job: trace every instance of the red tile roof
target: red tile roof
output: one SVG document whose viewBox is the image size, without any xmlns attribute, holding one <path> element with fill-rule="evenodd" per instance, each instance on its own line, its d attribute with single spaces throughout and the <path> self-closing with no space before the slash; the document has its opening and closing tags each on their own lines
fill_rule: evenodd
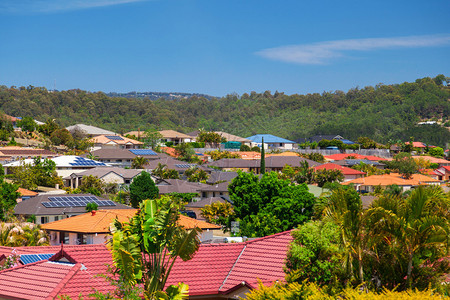
<svg viewBox="0 0 450 300">
<path fill-rule="evenodd" d="M 59 295 L 66 295 L 71 297 L 76 300 L 80 294 L 84 297 L 94 292 L 94 288 L 102 292 L 114 291 L 115 287 L 110 285 L 105 279 L 95 276 L 98 274 L 106 274 L 108 264 L 112 265 L 112 259 L 110 251 L 103 245 L 83 245 L 73 246 L 65 245 L 63 248 L 66 256 L 76 264 L 62 264 L 55 262 L 42 261 L 5 270 L 0 272 L 0 298 L 3 296 L 13 296 L 25 299 L 52 299 Z M 57 253 L 61 250 L 61 246 L 45 246 L 43 247 L 19 247 L 15 248 L 18 254 Z M 3 253 L 7 256 L 12 253 L 12 248 L 6 247 L 0 247 L 0 257 Z M 25 283 L 19 286 L 16 282 L 16 278 L 20 278 L 20 282 Z M 58 256 L 55 255 L 48 260 L 57 260 Z M 22 296 L 27 293 L 36 297 Z"/>
<path fill-rule="evenodd" d="M 336 161 L 343 160 L 349 157 L 355 157 L 355 159 L 365 159 L 373 161 L 384 161 L 388 160 L 388 159 L 375 156 L 362 155 L 357 153 L 353 153 L 347 154 L 349 153 L 339 153 L 335 154 L 324 156 L 326 159 Z"/>
<path fill-rule="evenodd" d="M 313 168 L 316 170 L 322 169 L 333 170 L 339 170 L 343 173 L 344 177 L 346 175 L 364 175 L 367 173 L 360 171 L 356 170 L 351 168 L 339 165 L 332 163 L 327 163 L 322 165 L 316 166 Z"/>
<path fill-rule="evenodd" d="M 283 280 L 285 276 L 283 270 L 284 262 L 289 243 L 293 240 L 289 231 L 277 234 L 242 243 L 220 244 L 215 244 L 201 245 L 193 259 L 185 262 L 177 260 L 168 280 L 167 285 L 176 284 L 179 282 L 183 282 L 189 285 L 190 295 L 208 295 L 227 294 L 245 281 L 247 286 L 253 288 L 257 286 L 257 278 L 261 279 L 265 283 L 270 283 L 277 280 Z"/>
</svg>

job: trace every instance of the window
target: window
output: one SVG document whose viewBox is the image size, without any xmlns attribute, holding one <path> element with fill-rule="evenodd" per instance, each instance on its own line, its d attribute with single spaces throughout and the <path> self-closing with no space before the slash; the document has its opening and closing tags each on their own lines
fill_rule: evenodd
<svg viewBox="0 0 450 300">
<path fill-rule="evenodd" d="M 69 242 L 69 233 L 67 232 L 60 232 L 60 243 L 67 244 L 69 244 L 70 240 Z"/>
<path fill-rule="evenodd" d="M 59 220 L 59 216 L 55 216 L 54 219 L 54 221 L 58 221 Z"/>
<path fill-rule="evenodd" d="M 78 233 L 77 235 L 77 239 L 76 244 L 86 244 L 87 236 L 86 234 Z"/>
<path fill-rule="evenodd" d="M 42 218 L 41 216 L 41 224 L 44 224 L 49 222 L 48 219 L 48 217 L 47 216 L 43 216 Z"/>
</svg>

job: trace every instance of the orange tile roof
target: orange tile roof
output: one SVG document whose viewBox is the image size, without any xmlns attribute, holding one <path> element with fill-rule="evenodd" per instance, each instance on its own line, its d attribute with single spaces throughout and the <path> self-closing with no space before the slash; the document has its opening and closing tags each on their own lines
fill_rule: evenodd
<svg viewBox="0 0 450 300">
<path fill-rule="evenodd" d="M 379 185 L 382 186 L 386 186 L 395 184 L 401 186 L 409 185 L 412 186 L 424 185 L 430 183 L 437 183 L 441 181 L 432 178 L 428 176 L 420 174 L 413 174 L 411 179 L 402 179 L 401 174 L 395 173 L 390 173 L 392 174 L 374 175 L 362 178 L 355 179 L 341 184 L 345 185 L 354 184 L 366 186 L 375 186 Z"/>
<path fill-rule="evenodd" d="M 88 213 L 52 222 L 41 225 L 42 228 L 48 230 L 73 232 L 88 233 L 109 233 L 110 224 L 117 218 L 121 222 L 128 222 L 136 213 L 138 209 L 123 209 L 117 210 L 111 209 L 113 210 L 99 210 L 94 214 Z M 190 218 L 181 214 L 177 223 L 187 229 L 191 229 L 197 226 L 202 229 L 219 229 L 222 227 L 202 221 Z"/>
<path fill-rule="evenodd" d="M 161 150 L 165 152 L 167 154 L 173 157 L 178 158 L 179 156 L 176 152 L 176 150 L 174 148 L 170 147 L 161 147 Z"/>
<path fill-rule="evenodd" d="M 274 156 L 299 156 L 299 154 L 295 152 L 289 151 L 284 152 L 275 154 L 266 154 L 267 157 Z"/>
<path fill-rule="evenodd" d="M 22 188 L 19 187 L 17 191 L 18 192 L 23 196 L 34 196 L 38 195 L 38 193 L 33 191 L 32 191 Z"/>
<path fill-rule="evenodd" d="M 419 159 L 421 158 L 430 162 L 430 163 L 445 164 L 450 164 L 450 161 L 443 159 L 430 156 L 411 156 L 415 159 Z"/>
<path fill-rule="evenodd" d="M 239 154 L 242 159 L 246 159 L 250 160 L 259 159 L 261 158 L 261 154 L 259 152 L 249 151 L 238 151 L 234 152 L 231 153 L 235 154 Z"/>
<path fill-rule="evenodd" d="M 100 135 L 90 139 L 89 141 L 94 143 L 95 144 L 106 144 L 110 142 L 113 142 L 117 144 L 121 144 L 121 145 L 130 143 L 136 145 L 140 145 L 144 143 L 133 139 L 132 139 L 118 135 L 117 136 L 122 138 L 121 140 L 113 139 L 108 138 L 108 136 L 113 136 L 111 135 Z"/>
</svg>

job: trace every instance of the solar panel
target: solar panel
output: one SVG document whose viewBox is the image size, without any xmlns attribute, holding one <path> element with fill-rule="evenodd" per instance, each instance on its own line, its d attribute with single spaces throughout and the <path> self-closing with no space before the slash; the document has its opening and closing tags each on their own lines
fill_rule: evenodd
<svg viewBox="0 0 450 300">
<path fill-rule="evenodd" d="M 109 200 L 101 200 L 93 196 L 60 196 L 58 197 L 49 197 L 50 202 L 42 202 L 43 206 L 48 208 L 61 207 L 83 207 L 92 202 L 96 203 L 99 207 L 102 206 L 116 206 L 116 202 Z"/>
<path fill-rule="evenodd" d="M 175 164 L 176 167 L 181 168 L 189 168 L 195 166 L 194 164 Z"/>
<path fill-rule="evenodd" d="M 125 140 L 120 136 L 104 136 L 107 138 L 111 140 Z"/>
<path fill-rule="evenodd" d="M 44 260 L 47 260 L 54 255 L 54 253 L 51 253 L 47 254 L 24 254 L 20 255 L 20 259 L 23 264 L 28 264 Z"/>
<path fill-rule="evenodd" d="M 137 155 L 157 155 L 157 153 L 150 149 L 130 149 L 129 151 L 134 154 Z"/>
<path fill-rule="evenodd" d="M 76 157 L 73 162 L 68 163 L 73 166 L 106 166 L 106 164 L 94 160 L 88 159 L 81 157 Z"/>
</svg>

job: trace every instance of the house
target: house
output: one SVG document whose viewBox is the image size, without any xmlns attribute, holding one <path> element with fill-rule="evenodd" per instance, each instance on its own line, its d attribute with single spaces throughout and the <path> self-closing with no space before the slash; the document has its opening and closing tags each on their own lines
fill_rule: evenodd
<svg viewBox="0 0 450 300">
<path fill-rule="evenodd" d="M 229 198 L 228 186 L 231 182 L 222 182 L 217 184 L 202 186 L 199 190 L 200 193 L 202 198 L 219 197 L 224 196 L 222 197 Z"/>
<path fill-rule="evenodd" d="M 337 170 L 341 171 L 344 177 L 344 182 L 359 178 L 362 178 L 367 173 L 360 171 L 347 167 L 332 163 L 327 163 L 322 165 L 316 166 L 315 165 L 314 170 L 324 170 L 322 169 L 331 170 Z"/>
<path fill-rule="evenodd" d="M 300 139 L 296 142 L 301 143 L 306 143 L 304 142 L 314 143 L 318 143 L 323 140 L 329 140 L 329 141 L 333 140 L 337 140 L 341 141 L 345 144 L 354 144 L 356 143 L 347 139 L 346 139 L 339 135 L 316 135 L 309 138 L 304 139 Z"/>
<path fill-rule="evenodd" d="M 227 142 L 238 143 L 239 143 L 239 147 L 241 145 L 246 145 L 250 146 L 251 145 L 251 141 L 248 139 L 225 132 L 221 131 L 214 131 L 214 133 L 216 133 L 223 137 Z M 197 130 L 189 133 L 187 134 L 193 138 L 193 140 L 196 140 L 200 132 L 201 131 Z M 239 149 L 239 148 L 240 147 L 236 148 Z"/>
<path fill-rule="evenodd" d="M 159 164 L 164 165 L 165 165 L 167 169 L 173 169 L 177 171 L 181 175 L 179 176 L 183 176 L 184 172 L 190 168 L 199 168 L 208 172 L 210 172 L 209 168 L 200 165 L 189 163 L 179 160 L 173 158 L 168 156 L 164 157 L 165 156 L 161 156 L 160 159 L 151 160 L 143 167 L 148 170 L 153 170 L 157 168 Z"/>
<path fill-rule="evenodd" d="M 412 156 L 415 160 L 419 160 L 423 159 L 423 160 L 427 161 L 432 164 L 436 164 L 440 167 L 445 166 L 450 166 L 450 161 L 445 159 L 437 158 L 436 157 L 423 155 L 424 156 Z"/>
<path fill-rule="evenodd" d="M 254 172 L 259 175 L 260 171 L 260 159 L 251 160 L 243 159 L 221 159 L 216 161 L 206 164 L 207 166 L 212 167 L 218 168 L 224 171 L 231 171 L 240 170 L 246 172 Z M 270 156 L 265 159 L 265 167 L 267 172 L 274 171 L 280 171 L 287 165 L 294 167 L 299 167 L 301 162 L 306 161 L 310 165 L 308 166 L 313 167 L 321 164 L 314 161 L 297 156 Z"/>
<path fill-rule="evenodd" d="M 353 185 L 356 190 L 360 192 L 367 192 L 365 193 L 373 192 L 375 188 L 379 186 L 383 188 L 394 184 L 400 187 L 405 191 L 406 191 L 421 185 L 440 185 L 441 182 L 428 176 L 420 174 L 413 174 L 411 179 L 404 179 L 401 174 L 395 173 L 388 174 L 378 175 L 373 175 L 362 178 L 356 179 L 342 183 L 344 185 Z"/>
<path fill-rule="evenodd" d="M 261 148 L 262 146 L 262 139 L 264 139 L 264 149 L 273 149 L 288 150 L 292 149 L 296 146 L 296 142 L 292 141 L 279 137 L 269 134 L 259 134 L 249 137 L 245 138 L 251 141 L 251 147 L 257 146 Z"/>
<path fill-rule="evenodd" d="M 89 203 L 94 202 L 98 205 L 99 209 L 131 209 L 131 207 L 106 199 L 90 194 L 42 194 L 23 201 L 17 204 L 14 210 L 14 214 L 19 217 L 26 219 L 33 215 L 36 217 L 36 224 L 44 224 L 52 221 L 56 221 L 78 215 L 82 214 L 86 212 L 85 206 Z"/>
<path fill-rule="evenodd" d="M 341 165 L 347 167 L 352 167 L 356 165 L 364 164 L 368 165 L 373 166 L 379 169 L 385 169 L 386 165 L 377 161 L 365 159 L 343 159 L 345 160 L 334 161 L 334 164 Z"/>
<path fill-rule="evenodd" d="M 194 193 L 200 195 L 200 191 L 202 188 L 209 187 L 209 185 L 203 183 L 197 182 L 189 182 L 184 180 L 176 179 L 165 179 L 161 180 L 158 180 L 156 184 L 159 190 L 159 194 L 161 195 L 173 193 Z"/>
<path fill-rule="evenodd" d="M 81 172 L 72 174 L 63 178 L 65 185 L 74 189 L 82 184 L 83 177 L 88 176 L 94 176 L 102 180 L 107 184 L 118 184 L 116 185 L 130 184 L 135 177 L 142 173 L 142 169 L 125 169 L 117 167 L 101 167 L 99 168 L 95 168 Z"/>
<path fill-rule="evenodd" d="M 236 172 L 225 172 L 216 170 L 212 170 L 209 177 L 206 181 L 207 184 L 214 184 L 220 182 L 225 182 L 223 181 L 231 182 L 234 178 L 238 176 L 238 173 Z"/>
<path fill-rule="evenodd" d="M 117 135 L 114 132 L 97 127 L 89 125 L 81 124 L 76 124 L 65 128 L 72 134 L 80 134 L 84 136 L 91 137 L 93 137 L 101 135 Z"/>
<path fill-rule="evenodd" d="M 19 192 L 21 196 L 17 199 L 17 202 L 20 202 L 31 198 L 38 195 L 38 193 L 33 191 L 31 191 L 27 189 L 21 188 L 19 187 L 17 191 L 18 192 Z"/>
<path fill-rule="evenodd" d="M 285 263 L 286 255 L 289 245 L 292 240 L 290 231 L 239 243 L 219 244 L 202 244 L 193 259 L 186 261 L 176 260 L 165 287 L 182 282 L 189 285 L 189 299 L 235 299 L 242 297 L 252 289 L 257 288 L 259 279 L 264 285 L 269 285 L 277 281 L 284 281 L 285 274 L 283 270 Z"/>
<path fill-rule="evenodd" d="M 434 169 L 434 173 L 436 174 L 438 180 L 449 181 L 450 179 L 450 166 L 443 166 L 435 170 Z"/>
<path fill-rule="evenodd" d="M 108 165 L 104 163 L 82 157 L 78 156 L 70 155 L 66 155 L 57 157 L 51 159 L 56 165 L 56 171 L 59 176 L 64 177 L 68 176 L 73 173 L 76 173 L 86 171 L 86 170 L 98 167 L 107 167 Z M 24 159 L 26 160 L 21 160 L 10 163 L 4 165 L 6 175 L 7 174 L 12 174 L 12 167 L 18 167 L 27 164 L 34 164 L 34 159 Z"/>
<path fill-rule="evenodd" d="M 137 157 L 143 157 L 148 160 L 158 159 L 166 155 L 157 153 L 150 149 L 100 149 L 89 152 L 96 160 L 104 163 L 109 165 L 124 168 L 131 168 L 133 159 Z"/>
<path fill-rule="evenodd" d="M 204 198 L 200 200 L 194 202 L 194 201 L 187 204 L 185 206 L 186 209 L 194 211 L 196 215 L 198 220 L 205 220 L 201 213 L 201 209 L 202 209 L 207 205 L 211 205 L 214 203 L 230 203 L 232 202 L 228 199 L 222 196 L 215 196 L 217 197 Z"/>
<path fill-rule="evenodd" d="M 127 222 L 136 214 L 137 209 L 100 209 L 100 210 L 82 214 L 69 218 L 47 223 L 41 226 L 49 233 L 51 240 L 51 245 L 58 245 L 62 243 L 71 245 L 84 244 L 102 244 L 106 242 L 111 238 L 110 231 L 110 226 L 116 219 L 122 223 Z M 202 221 L 193 219 L 183 215 L 179 216 L 178 224 L 187 229 L 191 229 L 198 227 L 203 230 L 199 238 L 203 242 L 212 240 L 214 230 L 221 230 L 220 226 L 212 224 Z"/>
<path fill-rule="evenodd" d="M 4 164 L 15 161 L 25 159 L 31 159 L 36 157 L 47 158 L 54 158 L 60 155 L 49 150 L 33 148 L 22 147 L 16 146 L 6 146 L 0 148 L 0 161 Z"/>
<path fill-rule="evenodd" d="M 98 135 L 88 140 L 93 143 L 92 151 L 100 149 L 140 149 L 145 143 L 118 135 Z"/>
<path fill-rule="evenodd" d="M 20 255 L 19 266 L 0 271 L 0 299 L 67 299 L 62 296 L 74 299 L 86 299 L 96 290 L 102 293 L 114 292 L 116 288 L 106 279 L 98 275 L 108 274 L 108 265 L 112 265 L 112 257 L 110 251 L 103 243 L 99 245 L 55 246 L 21 247 L 0 247 L 0 261 L 2 256 L 5 258 L 13 254 Z"/>
<path fill-rule="evenodd" d="M 162 131 L 158 131 L 161 136 L 160 142 L 162 143 L 171 142 L 174 144 L 172 145 L 177 145 L 181 143 L 188 143 L 193 141 L 193 137 L 189 135 L 172 130 L 160 130 Z M 134 136 L 139 139 L 146 136 L 146 135 L 145 131 L 131 131 L 124 134 L 127 135 Z"/>
<path fill-rule="evenodd" d="M 385 161 L 390 159 L 388 159 L 376 156 L 367 155 L 363 155 L 356 153 L 338 153 L 336 154 L 328 155 L 324 156 L 325 159 L 329 161 L 339 161 L 349 159 L 363 159 L 373 161 Z"/>
</svg>

